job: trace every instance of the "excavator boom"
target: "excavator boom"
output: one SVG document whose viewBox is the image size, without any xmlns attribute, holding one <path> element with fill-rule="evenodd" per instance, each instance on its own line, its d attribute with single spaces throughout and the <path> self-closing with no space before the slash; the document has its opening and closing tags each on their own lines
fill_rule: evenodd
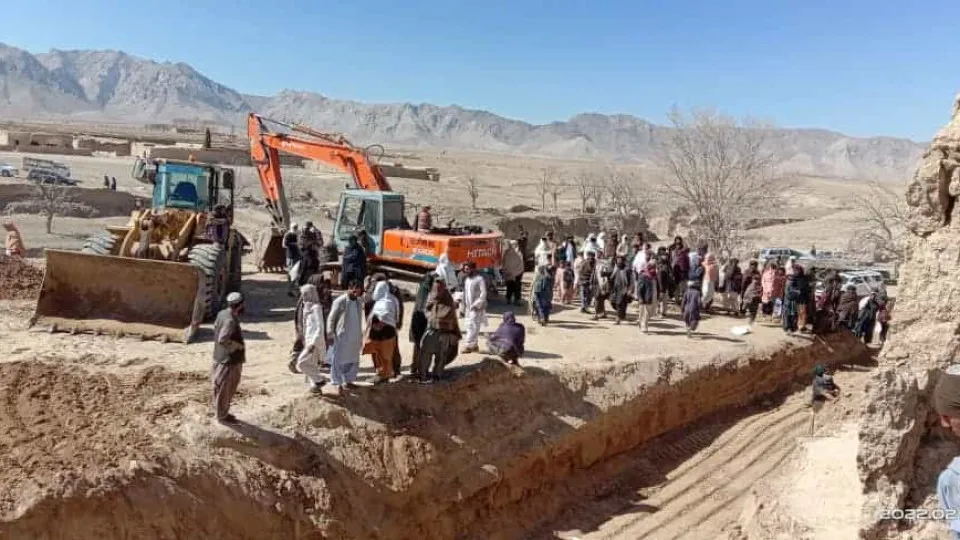
<svg viewBox="0 0 960 540">
<path fill-rule="evenodd" d="M 452 262 L 479 260 L 486 268 L 499 265 L 499 233 L 416 232 L 403 228 L 403 196 L 393 193 L 383 169 L 370 159 L 366 150 L 354 145 L 343 136 L 325 133 L 303 126 L 279 122 L 251 113 L 248 118 L 248 132 L 251 148 L 251 157 L 257 168 L 264 195 L 273 220 L 272 229 L 259 233 L 255 249 L 260 270 L 283 270 L 285 260 L 281 234 L 290 227 L 290 216 L 280 168 L 279 153 L 282 152 L 324 163 L 351 175 L 356 189 L 344 192 L 337 220 L 335 237 L 339 232 L 361 228 L 378 237 L 374 240 L 373 259 L 389 263 L 401 263 L 421 270 L 435 266 L 437 256 L 449 250 Z M 281 133 L 269 129 L 270 124 L 282 126 L 290 133 Z M 438 180 L 435 171 L 426 175 L 427 180 Z M 486 254 L 481 257 L 469 256 L 473 252 Z"/>
</svg>

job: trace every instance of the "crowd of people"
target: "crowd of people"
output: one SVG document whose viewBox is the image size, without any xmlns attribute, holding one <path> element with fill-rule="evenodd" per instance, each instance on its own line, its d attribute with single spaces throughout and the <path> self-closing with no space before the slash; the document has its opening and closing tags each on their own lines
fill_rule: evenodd
<svg viewBox="0 0 960 540">
<path fill-rule="evenodd" d="M 637 322 L 643 332 L 647 332 L 651 318 L 664 315 L 676 304 L 689 336 L 696 332 L 703 312 L 723 312 L 736 317 L 746 317 L 750 326 L 758 320 L 779 323 L 786 333 L 826 333 L 846 328 L 868 344 L 872 342 L 875 326 L 880 325 L 879 342 L 885 341 L 892 303 L 881 289 L 861 298 L 852 285 L 841 291 L 841 278 L 835 271 L 824 275 L 822 294 L 816 294 L 817 277 L 813 268 L 804 268 L 796 259 L 750 260 L 744 267 L 737 258 L 711 252 L 707 243 L 691 249 L 679 235 L 668 245 L 653 249 L 640 232 L 632 238 L 614 233 L 589 234 L 581 246 L 571 236 L 558 243 L 552 232 L 546 232 L 533 251 L 534 271 L 529 301 L 534 319 L 541 325 L 548 325 L 555 302 L 567 306 L 573 304 L 575 293 L 579 298 L 579 310 L 598 319 L 608 317 L 608 304 L 617 325 L 626 320 L 628 307 L 637 302 Z M 520 304 L 526 234 L 522 234 L 511 242 L 503 257 L 503 277 L 506 282 L 507 302 Z"/>
</svg>

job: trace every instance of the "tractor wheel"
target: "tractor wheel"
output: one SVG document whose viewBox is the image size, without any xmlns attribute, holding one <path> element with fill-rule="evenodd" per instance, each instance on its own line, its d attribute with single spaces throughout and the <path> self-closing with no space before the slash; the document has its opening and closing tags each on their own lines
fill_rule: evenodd
<svg viewBox="0 0 960 540">
<path fill-rule="evenodd" d="M 209 320 L 216 316 L 224 302 L 227 293 L 228 277 L 228 270 L 225 250 L 218 244 L 200 244 L 191 248 L 188 253 L 188 259 L 190 264 L 201 269 L 205 280 L 205 311 L 204 320 Z"/>
<path fill-rule="evenodd" d="M 100 255 L 109 255 L 113 252 L 117 239 L 116 237 L 109 233 L 101 233 L 91 237 L 84 241 L 81 253 Z"/>
<path fill-rule="evenodd" d="M 242 241 L 238 234 L 234 233 L 234 243 L 230 255 L 231 255 L 228 281 L 227 292 L 240 292 L 241 288 L 242 274 Z"/>
</svg>

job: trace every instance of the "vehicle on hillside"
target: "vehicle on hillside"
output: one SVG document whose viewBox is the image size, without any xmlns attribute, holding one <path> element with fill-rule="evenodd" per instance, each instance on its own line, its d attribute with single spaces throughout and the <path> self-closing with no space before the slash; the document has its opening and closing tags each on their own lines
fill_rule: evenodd
<svg viewBox="0 0 960 540">
<path fill-rule="evenodd" d="M 882 294 L 886 294 L 886 288 L 884 276 L 880 271 L 874 270 L 855 270 L 842 272 L 838 274 L 841 280 L 840 288 L 843 292 L 847 287 L 851 285 L 855 287 L 858 297 L 864 297 L 876 292 Z M 824 289 L 824 284 L 822 280 L 817 280 L 815 287 L 815 295 L 818 300 L 822 296 Z"/>
<path fill-rule="evenodd" d="M 14 177 L 18 175 L 18 169 L 8 164 L 0 163 L 0 177 Z"/>
<path fill-rule="evenodd" d="M 762 260 L 774 260 L 781 259 L 784 261 L 788 260 L 790 257 L 794 257 L 799 260 L 813 260 L 817 257 L 812 256 L 808 253 L 803 252 L 789 248 L 784 248 L 765 248 L 761 249 L 759 258 Z"/>
<path fill-rule="evenodd" d="M 30 181 L 41 184 L 63 186 L 77 186 L 78 182 L 72 179 L 66 178 L 55 172 L 36 169 L 32 169 L 28 174 L 26 178 Z"/>
</svg>

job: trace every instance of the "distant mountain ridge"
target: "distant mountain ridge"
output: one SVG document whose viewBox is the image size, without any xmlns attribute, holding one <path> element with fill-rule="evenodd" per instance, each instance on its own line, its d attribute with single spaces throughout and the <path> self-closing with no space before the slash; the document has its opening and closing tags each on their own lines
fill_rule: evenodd
<svg viewBox="0 0 960 540">
<path fill-rule="evenodd" d="M 251 109 L 271 117 L 304 123 L 326 131 L 343 132 L 356 142 L 528 154 L 579 159 L 646 160 L 670 129 L 630 115 L 579 114 L 567 120 L 538 125 L 506 118 L 486 111 L 428 104 L 373 104 L 334 99 L 312 92 L 285 90 L 274 96 L 246 95 L 210 79 L 184 63 L 158 62 L 132 56 L 120 51 L 76 50 L 35 54 L 0 43 L 0 116 L 10 119 L 66 118 L 146 123 L 203 120 L 238 126 Z M 776 129 L 771 142 L 784 170 L 804 174 L 851 177 L 905 178 L 912 171 L 925 145 L 905 139 L 889 137 L 857 138 L 819 129 Z"/>
</svg>

